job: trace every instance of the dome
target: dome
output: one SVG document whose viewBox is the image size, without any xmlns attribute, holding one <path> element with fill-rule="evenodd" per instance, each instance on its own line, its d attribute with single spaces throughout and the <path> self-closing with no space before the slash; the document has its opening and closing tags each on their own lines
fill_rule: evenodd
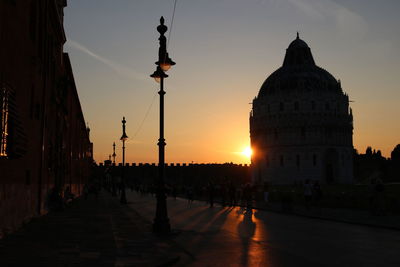
<svg viewBox="0 0 400 267">
<path fill-rule="evenodd" d="M 318 181 L 322 184 L 341 183 L 351 183 L 353 179 L 353 167 L 352 163 L 353 147 L 352 139 L 353 129 L 353 118 L 349 103 L 349 96 L 342 91 L 340 83 L 326 70 L 316 65 L 309 46 L 297 35 L 296 39 L 291 42 L 286 51 L 282 66 L 272 73 L 264 82 L 256 98 L 252 102 L 252 109 L 249 116 L 250 136 L 251 147 L 254 152 L 251 159 L 251 168 L 252 182 L 256 184 L 262 184 L 266 182 L 273 184 L 284 184 L 291 185 L 308 180 Z"/>
<path fill-rule="evenodd" d="M 282 66 L 270 75 L 265 81 L 261 87 L 258 96 L 261 97 L 280 92 L 287 92 L 299 90 L 305 90 L 309 91 L 314 90 L 321 90 L 342 93 L 340 83 L 327 71 L 322 68 L 318 67 L 315 63 L 310 49 L 306 42 L 300 39 L 297 33 L 297 38 L 291 42 L 286 51 L 285 57 Z"/>
<path fill-rule="evenodd" d="M 291 43 L 288 48 L 288 49 L 303 48 L 309 48 L 309 47 L 306 42 L 299 38 L 299 35 L 297 35 L 297 38 L 293 41 Z"/>
</svg>

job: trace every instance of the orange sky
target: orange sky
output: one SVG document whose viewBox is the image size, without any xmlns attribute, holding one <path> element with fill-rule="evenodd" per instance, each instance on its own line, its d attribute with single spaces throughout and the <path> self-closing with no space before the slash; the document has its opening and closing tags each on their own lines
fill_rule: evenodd
<svg viewBox="0 0 400 267">
<path fill-rule="evenodd" d="M 256 96 L 263 81 L 275 70 L 281 66 L 286 48 L 295 37 L 297 30 L 310 47 L 317 65 L 326 69 L 337 79 L 341 79 L 343 90 L 350 96 L 354 117 L 354 147 L 363 153 L 368 145 L 380 150 L 387 158 L 396 144 L 400 143 L 400 125 L 397 118 L 400 114 L 398 77 L 400 68 L 400 29 L 400 20 L 397 12 L 400 8 L 400 2 L 388 0 L 383 4 L 358 0 L 346 1 L 317 0 L 247 1 L 205 0 L 201 1 L 178 1 L 173 28 L 168 49 L 170 56 L 178 64 L 167 73 L 171 76 L 165 81 L 165 115 L 166 161 L 176 163 L 194 162 L 201 163 L 249 163 L 248 159 L 240 153 L 249 143 L 249 115 L 252 99 Z M 105 161 L 112 152 L 112 142 L 117 141 L 117 161 L 121 162 L 121 120 L 124 115 L 127 121 L 127 133 L 130 138 L 127 144 L 127 162 L 158 162 L 158 85 L 149 76 L 155 69 L 158 45 L 156 28 L 160 16 L 165 15 L 166 23 L 170 27 L 173 4 L 171 1 L 128 1 L 86 0 L 82 1 L 68 1 L 68 6 L 65 10 L 65 28 L 68 41 L 64 48 L 70 55 L 84 115 L 91 128 L 91 139 L 94 143 L 94 155 L 97 162 Z"/>
</svg>

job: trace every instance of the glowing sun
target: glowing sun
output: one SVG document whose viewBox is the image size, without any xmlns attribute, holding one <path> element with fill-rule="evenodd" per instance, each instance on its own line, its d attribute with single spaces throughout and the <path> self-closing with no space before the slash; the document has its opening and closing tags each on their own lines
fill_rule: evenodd
<svg viewBox="0 0 400 267">
<path fill-rule="evenodd" d="M 249 146 L 245 148 L 241 153 L 242 155 L 248 158 L 251 158 L 252 152 L 251 146 L 250 148 Z"/>
</svg>

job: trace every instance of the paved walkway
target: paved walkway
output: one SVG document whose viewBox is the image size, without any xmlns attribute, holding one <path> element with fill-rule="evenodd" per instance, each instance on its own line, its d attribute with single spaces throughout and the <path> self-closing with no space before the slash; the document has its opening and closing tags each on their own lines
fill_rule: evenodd
<svg viewBox="0 0 400 267">
<path fill-rule="evenodd" d="M 170 240 L 165 240 L 158 238 L 151 233 L 151 224 L 138 215 L 135 211 L 127 206 L 123 206 L 118 202 L 118 198 L 113 198 L 106 192 L 102 192 L 96 200 L 93 195 L 87 200 L 79 199 L 75 200 L 72 205 L 61 212 L 55 212 L 33 220 L 17 232 L 5 237 L 0 243 L 0 266 L 8 267 L 17 266 L 42 267 L 49 266 L 53 267 L 60 266 L 94 266 L 98 267 L 105 266 L 168 266 L 179 259 L 180 253 Z"/>
<path fill-rule="evenodd" d="M 392 267 L 400 267 L 400 231 L 396 230 L 362 226 L 358 225 L 310 218 L 260 210 L 251 210 L 239 207 L 223 207 L 216 205 L 211 209 L 204 201 L 195 201 L 191 203 L 184 199 L 179 198 L 175 200 L 168 198 L 168 213 L 172 228 L 180 229 L 181 233 L 173 240 L 185 249 L 186 254 L 192 255 L 192 258 L 181 258 L 176 266 L 243 266 L 247 267 L 262 266 L 287 267 L 308 266 L 312 267 L 317 266 L 353 266 L 374 267 L 379 266 Z M 137 210 L 139 214 L 148 220 L 153 218 L 155 210 L 155 198 L 151 196 L 141 196 L 130 192 L 126 195 L 131 202 L 130 207 Z"/>
<path fill-rule="evenodd" d="M 277 201 L 266 204 L 265 202 L 259 201 L 253 201 L 252 207 L 257 209 L 281 213 L 318 219 L 328 220 L 374 227 L 387 228 L 389 229 L 400 230 L 400 214 L 371 215 L 370 211 L 353 209 L 337 208 L 329 208 L 312 206 L 307 210 L 304 205 L 282 203 Z M 221 206 L 221 201 L 217 199 L 214 202 Z M 238 202 L 237 206 L 245 206 L 242 202 Z"/>
<path fill-rule="evenodd" d="M 391 214 L 385 215 L 371 215 L 370 211 L 362 210 L 349 209 L 337 208 L 327 208 L 311 207 L 307 210 L 304 206 L 298 205 L 294 205 L 290 207 L 285 206 L 280 203 L 274 203 L 266 204 L 261 202 L 259 203 L 255 203 L 255 208 L 277 212 L 283 213 L 287 213 L 295 215 L 328 220 L 362 225 L 366 226 L 386 228 L 400 230 L 400 215 Z"/>
<path fill-rule="evenodd" d="M 147 216 L 143 216 L 135 210 L 141 207 L 141 205 L 135 206 L 139 200 L 134 198 L 136 194 L 128 193 L 130 204 L 122 206 L 119 202 L 119 198 L 111 197 L 108 193 L 103 191 L 96 200 L 92 195 L 88 200 L 80 199 L 76 200 L 62 212 L 54 212 L 42 217 L 36 218 L 20 230 L 0 240 L 0 265 L 9 267 L 16 266 L 41 266 L 97 266 L 169 266 L 192 262 L 196 256 L 185 248 L 187 233 L 182 233 L 176 237 L 166 238 L 160 238 L 151 233 L 152 212 Z M 299 207 L 293 207 L 292 212 L 297 215 L 351 222 L 357 224 L 364 224 L 400 230 L 400 216 L 371 216 L 367 213 L 345 210 L 324 209 L 307 211 Z M 266 206 L 260 203 L 258 208 L 281 211 L 280 205 L 272 205 Z M 186 218 L 187 222 L 195 220 L 198 215 Z M 207 211 L 207 205 L 202 205 L 206 207 L 203 212 Z"/>
</svg>

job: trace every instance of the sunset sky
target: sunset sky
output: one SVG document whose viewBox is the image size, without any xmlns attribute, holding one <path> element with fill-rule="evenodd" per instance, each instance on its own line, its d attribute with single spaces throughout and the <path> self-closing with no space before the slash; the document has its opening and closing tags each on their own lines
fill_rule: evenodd
<svg viewBox="0 0 400 267">
<path fill-rule="evenodd" d="M 167 73 L 170 77 L 165 80 L 165 112 L 166 162 L 175 163 L 249 163 L 249 159 L 241 153 L 249 144 L 249 116 L 252 99 L 257 95 L 263 81 L 282 64 L 286 49 L 299 30 L 300 36 L 310 47 L 317 65 L 328 70 L 336 79 L 340 79 L 344 91 L 349 94 L 354 117 L 354 147 L 363 153 L 368 145 L 380 150 L 387 158 L 396 144 L 400 143 L 400 15 L 400 0 L 369 1 L 357 0 L 177 0 L 176 11 L 168 48 L 169 55 L 177 64 Z M 121 152 L 122 116 L 127 118 L 127 134 L 130 138 L 127 144 L 126 162 L 158 162 L 158 84 L 148 76 L 155 70 L 158 50 L 158 34 L 156 30 L 161 15 L 165 17 L 169 35 L 174 0 L 69 0 L 65 13 L 65 29 L 68 40 L 64 48 L 70 55 L 84 116 L 91 129 L 91 139 L 94 143 L 94 157 L 97 162 L 103 162 L 112 152 L 112 142 L 117 142 L 117 162 L 121 161 Z"/>
</svg>

